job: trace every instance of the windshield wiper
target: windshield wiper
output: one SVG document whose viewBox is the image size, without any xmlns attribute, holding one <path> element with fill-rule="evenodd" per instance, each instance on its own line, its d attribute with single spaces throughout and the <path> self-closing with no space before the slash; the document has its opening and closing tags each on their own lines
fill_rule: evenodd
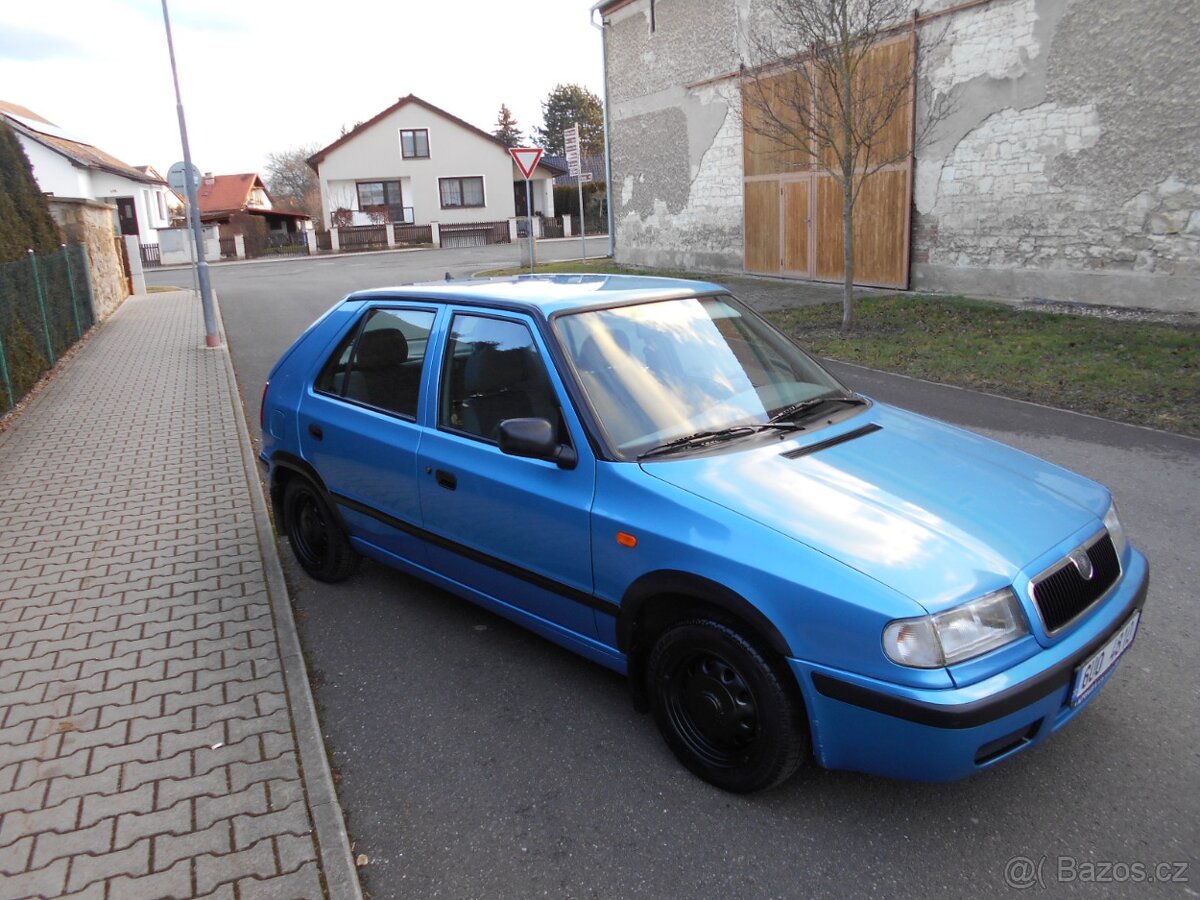
<svg viewBox="0 0 1200 900">
<path fill-rule="evenodd" d="M 768 420 L 768 425 L 781 425 L 796 424 L 788 421 L 794 417 L 829 402 L 840 402 L 852 405 L 864 405 L 868 402 L 862 397 L 854 395 L 829 395 L 812 398 L 792 404 L 781 409 Z"/>
<path fill-rule="evenodd" d="M 715 430 L 704 430 L 675 439 L 647 450 L 638 456 L 639 460 L 649 457 L 668 453 L 676 450 L 699 447 L 712 443 L 717 443 L 736 438 L 758 434 L 766 430 L 786 431 L 797 430 L 804 430 L 805 426 L 792 422 L 779 422 L 771 421 L 765 423 L 743 424 Z"/>
<path fill-rule="evenodd" d="M 732 439 L 757 434 L 769 429 L 781 431 L 804 430 L 805 426 L 792 420 L 793 417 L 828 402 L 840 402 L 852 405 L 864 405 L 868 402 L 862 397 L 852 395 L 833 395 L 807 399 L 783 408 L 764 423 L 736 425 L 721 429 L 700 431 L 674 439 L 654 447 L 636 457 L 640 460 L 681 450 L 699 447 Z"/>
<path fill-rule="evenodd" d="M 683 449 L 697 447 L 758 433 L 762 426 L 746 425 L 737 425 L 722 429 L 700 431 L 674 439 L 654 447 L 640 454 L 638 460 L 668 453 Z"/>
</svg>

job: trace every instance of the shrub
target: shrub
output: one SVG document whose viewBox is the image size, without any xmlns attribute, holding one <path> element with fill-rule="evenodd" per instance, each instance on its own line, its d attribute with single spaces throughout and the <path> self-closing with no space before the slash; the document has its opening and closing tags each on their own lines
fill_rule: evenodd
<svg viewBox="0 0 1200 900">
<path fill-rule="evenodd" d="M 58 249 L 61 239 L 57 226 L 50 214 L 46 199 L 34 178 L 31 165 L 16 135 L 6 121 L 0 118 L 0 262 L 24 259 L 29 248 L 38 253 L 51 253 Z"/>
</svg>

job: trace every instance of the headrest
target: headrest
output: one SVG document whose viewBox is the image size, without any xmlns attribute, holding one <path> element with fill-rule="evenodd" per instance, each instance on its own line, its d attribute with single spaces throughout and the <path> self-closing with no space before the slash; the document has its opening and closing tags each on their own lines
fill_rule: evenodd
<svg viewBox="0 0 1200 900">
<path fill-rule="evenodd" d="M 356 364 L 357 368 L 375 369 L 400 365 L 408 359 L 408 346 L 406 338 L 400 330 L 393 328 L 387 328 L 364 332 L 361 336 L 357 349 Z"/>
<path fill-rule="evenodd" d="M 519 348 L 502 350 L 491 344 L 477 346 L 467 362 L 464 374 L 464 386 L 467 393 L 471 394 L 492 393 L 511 389 L 525 380 L 527 376 L 527 348 Z"/>
</svg>

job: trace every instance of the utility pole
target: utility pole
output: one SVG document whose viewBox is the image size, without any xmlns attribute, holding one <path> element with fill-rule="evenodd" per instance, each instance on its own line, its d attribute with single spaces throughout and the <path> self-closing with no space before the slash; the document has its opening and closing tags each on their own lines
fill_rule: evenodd
<svg viewBox="0 0 1200 900">
<path fill-rule="evenodd" d="M 195 180 L 192 175 L 193 170 L 177 71 L 167 4 L 167 0 L 162 0 L 162 7 L 177 105 L 177 111 L 185 169 L 185 179 L 189 210 L 189 218 L 195 246 L 196 271 L 202 303 L 206 335 L 206 346 L 210 348 L 220 347 L 220 343 L 207 261 L 205 257 L 203 233 L 200 216 Z"/>
</svg>

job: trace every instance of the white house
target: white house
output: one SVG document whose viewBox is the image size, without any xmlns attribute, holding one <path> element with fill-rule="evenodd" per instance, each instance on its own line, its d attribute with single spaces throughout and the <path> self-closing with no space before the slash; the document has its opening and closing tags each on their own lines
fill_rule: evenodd
<svg viewBox="0 0 1200 900">
<path fill-rule="evenodd" d="M 335 210 L 350 210 L 355 225 L 385 220 L 420 225 L 432 223 L 449 224 L 507 220 L 517 215 L 516 192 L 524 203 L 524 179 L 503 143 L 492 135 L 411 94 L 315 153 L 307 162 L 318 174 L 325 225 L 331 227 Z M 554 216 L 553 177 L 562 173 L 558 168 L 541 163 L 534 171 L 532 190 L 534 212 Z"/>
<path fill-rule="evenodd" d="M 70 136 L 55 124 L 22 106 L 0 100 L 0 114 L 13 129 L 32 165 L 34 175 L 42 192 L 58 197 L 88 199 L 114 203 L 120 230 L 123 235 L 136 235 L 141 243 L 157 243 L 157 229 L 169 226 L 174 195 L 164 179 L 149 166 L 139 168 L 129 165 L 94 146 Z"/>
</svg>

